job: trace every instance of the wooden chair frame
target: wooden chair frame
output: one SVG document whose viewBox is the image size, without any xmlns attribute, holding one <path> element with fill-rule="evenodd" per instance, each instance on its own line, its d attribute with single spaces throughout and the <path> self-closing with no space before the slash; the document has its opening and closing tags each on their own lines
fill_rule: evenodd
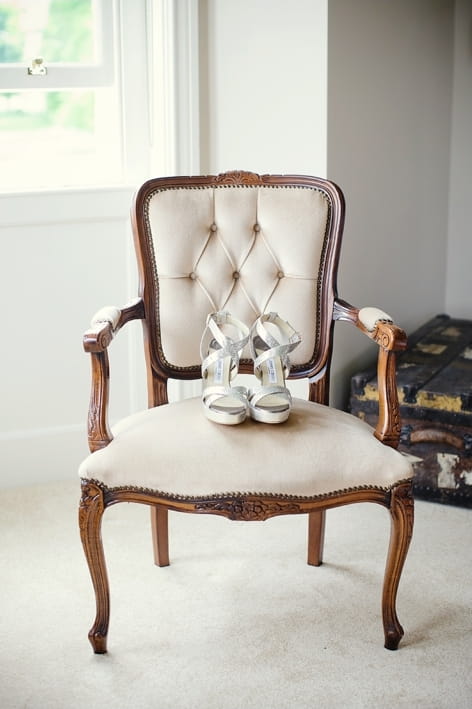
<svg viewBox="0 0 472 709">
<path fill-rule="evenodd" d="M 109 372 L 108 347 L 120 329 L 132 320 L 141 320 L 143 324 L 148 381 L 148 402 L 150 407 L 167 403 L 167 378 L 195 379 L 201 375 L 197 366 L 176 372 L 166 362 L 159 348 L 159 334 L 156 330 L 156 297 L 149 285 L 153 280 L 143 224 L 139 218 L 147 195 L 159 185 L 181 185 L 190 182 L 199 185 L 246 184 L 254 185 L 283 184 L 318 186 L 329 194 L 333 207 L 320 302 L 318 341 L 315 355 L 307 368 L 293 372 L 295 377 L 309 377 L 309 400 L 328 405 L 329 373 L 334 321 L 345 321 L 357 327 L 378 345 L 378 372 L 379 416 L 374 435 L 383 443 L 394 448 L 399 444 L 400 429 L 394 353 L 407 347 L 405 332 L 392 322 L 379 320 L 371 331 L 360 321 L 359 309 L 338 298 L 335 279 L 344 215 L 344 203 L 341 191 L 329 181 L 301 176 L 264 176 L 239 172 L 207 177 L 151 180 L 138 191 L 132 213 L 140 276 L 140 297 L 114 314 L 96 323 L 84 334 L 84 350 L 91 354 L 92 386 L 88 420 L 88 439 L 91 452 L 104 448 L 113 438 L 108 422 Z M 385 648 L 396 650 L 404 633 L 396 612 L 396 600 L 400 577 L 412 535 L 414 512 L 411 480 L 402 481 L 388 489 L 370 487 L 306 498 L 291 496 L 244 495 L 191 499 L 160 495 L 152 490 L 131 487 L 110 489 L 98 481 L 82 479 L 82 494 L 79 511 L 79 522 L 82 541 L 96 596 L 96 616 L 88 637 L 96 654 L 106 652 L 109 620 L 109 587 L 101 535 L 102 516 L 106 508 L 121 502 L 134 502 L 150 506 L 155 562 L 160 567 L 169 565 L 168 510 L 225 516 L 232 520 L 261 521 L 277 515 L 308 514 L 308 564 L 318 566 L 322 563 L 326 509 L 359 502 L 373 502 L 388 508 L 391 519 L 391 533 L 383 583 L 382 608 Z M 241 372 L 250 372 L 250 362 L 241 361 Z"/>
</svg>

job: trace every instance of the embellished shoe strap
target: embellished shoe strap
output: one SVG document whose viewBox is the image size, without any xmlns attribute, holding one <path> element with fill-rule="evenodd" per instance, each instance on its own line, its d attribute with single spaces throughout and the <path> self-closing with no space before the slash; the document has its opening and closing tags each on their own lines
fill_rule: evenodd
<svg viewBox="0 0 472 709">
<path fill-rule="evenodd" d="M 272 395 L 283 395 L 287 402 L 287 405 L 291 405 L 292 401 L 292 397 L 290 392 L 288 388 L 281 386 L 276 385 L 272 386 L 265 386 L 257 388 L 251 388 L 248 393 L 249 401 L 252 406 L 256 406 L 260 400 L 267 396 Z"/>
<path fill-rule="evenodd" d="M 270 312 L 257 320 L 255 324 L 255 330 L 260 338 L 269 348 L 258 355 L 256 351 L 254 333 L 251 339 L 251 345 L 254 362 L 254 367 L 255 371 L 259 372 L 261 365 L 269 359 L 280 357 L 287 377 L 290 370 L 290 364 L 289 353 L 293 351 L 301 342 L 301 337 L 288 322 L 282 320 L 277 313 Z M 273 322 L 287 338 L 287 342 L 281 343 L 264 327 L 264 322 Z"/>
<path fill-rule="evenodd" d="M 233 387 L 228 387 L 217 385 L 213 385 L 205 387 L 202 397 L 206 404 L 206 405 L 210 406 L 223 397 L 230 397 L 234 399 L 238 399 L 243 405 L 246 405 L 247 399 L 247 389 L 241 386 Z"/>
<path fill-rule="evenodd" d="M 212 313 L 208 315 L 206 323 L 207 327 L 213 336 L 213 345 L 219 345 L 219 349 L 212 347 L 214 351 L 210 354 L 204 357 L 203 344 L 203 337 L 201 345 L 202 369 L 202 375 L 204 375 L 208 368 L 218 360 L 231 356 L 231 372 L 238 368 L 240 354 L 249 340 L 249 328 L 226 311 L 221 311 L 217 313 Z M 235 340 L 225 335 L 219 327 L 225 324 L 230 324 L 239 332 L 240 340 Z"/>
</svg>

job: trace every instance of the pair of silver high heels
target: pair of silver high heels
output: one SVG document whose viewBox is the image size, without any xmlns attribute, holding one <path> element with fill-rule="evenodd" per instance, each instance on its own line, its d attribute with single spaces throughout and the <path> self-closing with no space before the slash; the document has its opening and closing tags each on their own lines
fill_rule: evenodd
<svg viewBox="0 0 472 709">
<path fill-rule="evenodd" d="M 284 382 L 290 371 L 289 353 L 301 342 L 300 335 L 274 311 L 261 315 L 250 328 L 226 311 L 219 311 L 208 315 L 201 342 L 202 374 L 203 385 L 202 402 L 204 412 L 208 419 L 221 424 L 230 425 L 242 423 L 248 415 L 254 420 L 271 424 L 284 422 L 288 419 L 292 404 L 291 395 Z M 248 341 L 254 363 L 254 373 L 260 383 L 258 387 L 249 390 L 241 386 L 232 386 L 232 381 L 238 372 L 240 357 Z"/>
</svg>

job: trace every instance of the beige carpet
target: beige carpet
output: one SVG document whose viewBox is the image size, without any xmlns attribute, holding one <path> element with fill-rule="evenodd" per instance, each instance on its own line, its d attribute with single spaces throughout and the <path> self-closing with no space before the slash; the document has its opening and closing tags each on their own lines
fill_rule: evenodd
<svg viewBox="0 0 472 709">
<path fill-rule="evenodd" d="M 4 491 L 0 495 L 0 610 L 0 706 L 4 709 L 186 708 L 225 709 L 357 707 L 472 708 L 472 511 L 422 502 L 417 502 L 415 535 L 399 591 L 398 613 L 407 633 L 396 653 L 384 650 L 380 613 L 381 580 L 389 530 L 387 510 L 370 503 L 329 512 L 324 564 L 320 569 L 306 566 L 306 517 L 277 518 L 263 523 L 235 523 L 221 518 L 176 514 L 171 515 L 171 566 L 162 570 L 152 564 L 148 508 L 121 504 L 105 513 L 104 532 L 112 594 L 112 610 L 108 656 L 94 656 L 86 636 L 95 614 L 92 590 L 79 541 L 77 523 L 78 482 Z"/>
</svg>

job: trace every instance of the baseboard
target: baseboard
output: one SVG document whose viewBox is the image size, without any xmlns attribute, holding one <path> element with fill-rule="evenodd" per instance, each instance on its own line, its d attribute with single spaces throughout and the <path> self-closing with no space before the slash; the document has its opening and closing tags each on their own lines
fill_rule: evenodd
<svg viewBox="0 0 472 709">
<path fill-rule="evenodd" d="M 82 459 L 88 454 L 86 430 L 84 425 L 78 424 L 68 426 L 34 429 L 0 434 L 0 458 L 1 462 L 0 477 L 0 488 L 7 488 L 26 485 L 31 485 L 63 480 L 72 480 L 77 478 L 77 469 Z"/>
</svg>

